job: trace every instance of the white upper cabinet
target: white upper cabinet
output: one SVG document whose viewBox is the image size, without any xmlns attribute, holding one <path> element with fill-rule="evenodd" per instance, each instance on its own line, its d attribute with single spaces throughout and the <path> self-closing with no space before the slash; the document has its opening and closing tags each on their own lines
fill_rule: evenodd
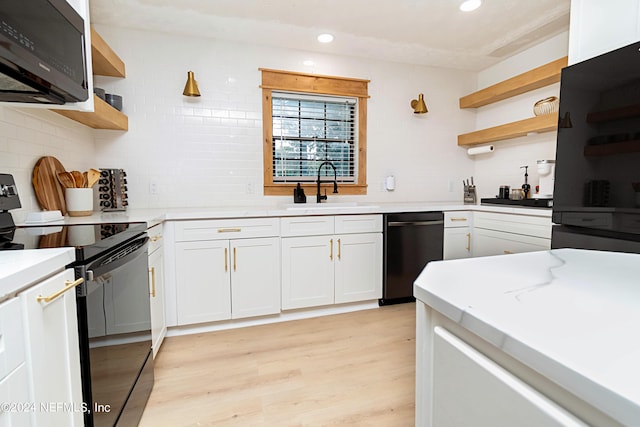
<svg viewBox="0 0 640 427">
<path fill-rule="evenodd" d="M 640 40 L 640 0 L 571 0 L 571 7 L 569 50 L 569 65 L 574 64 L 624 46 Z"/>
</svg>

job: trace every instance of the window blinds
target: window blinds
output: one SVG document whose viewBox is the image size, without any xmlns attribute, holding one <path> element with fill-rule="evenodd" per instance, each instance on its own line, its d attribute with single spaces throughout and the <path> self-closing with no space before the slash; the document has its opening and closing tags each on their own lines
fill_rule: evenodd
<svg viewBox="0 0 640 427">
<path fill-rule="evenodd" d="M 357 125 L 357 98 L 321 96 L 294 93 L 272 92 L 273 170 L 273 182 L 313 182 L 317 179 L 319 165 L 325 161 L 331 161 L 336 168 L 338 182 L 352 182 L 356 181 Z M 323 167 L 321 175 L 333 177 L 333 168 Z"/>
</svg>

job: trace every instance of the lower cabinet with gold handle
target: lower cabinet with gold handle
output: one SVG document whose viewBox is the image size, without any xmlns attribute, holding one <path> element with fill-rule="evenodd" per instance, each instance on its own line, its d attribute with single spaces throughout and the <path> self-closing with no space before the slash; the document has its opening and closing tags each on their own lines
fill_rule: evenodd
<svg viewBox="0 0 640 427">
<path fill-rule="evenodd" d="M 73 269 L 68 269 L 42 281 L 19 294 L 22 304 L 26 340 L 27 368 L 31 395 L 28 401 L 38 405 L 45 402 L 64 402 L 78 408 L 82 408 L 82 394 L 75 287 L 83 283 L 83 279 L 75 280 Z M 82 411 L 55 411 L 45 412 L 37 408 L 28 414 L 31 418 L 29 425 L 53 425 L 76 426 L 83 425 Z M 13 397 L 9 401 L 16 401 Z"/>
<path fill-rule="evenodd" d="M 176 288 L 177 325 L 187 325 L 280 313 L 280 246 L 278 237 L 261 237 L 256 238 L 222 239 L 175 242 L 176 272 L 179 282 Z"/>
</svg>

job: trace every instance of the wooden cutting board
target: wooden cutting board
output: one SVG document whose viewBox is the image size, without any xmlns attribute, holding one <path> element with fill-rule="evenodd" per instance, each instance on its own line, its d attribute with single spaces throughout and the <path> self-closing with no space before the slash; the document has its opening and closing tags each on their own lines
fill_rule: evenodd
<svg viewBox="0 0 640 427">
<path fill-rule="evenodd" d="M 60 210 L 63 216 L 67 214 L 64 193 L 64 189 L 60 184 L 57 178 L 57 173 L 66 171 L 59 160 L 51 156 L 46 156 L 39 159 L 34 167 L 32 181 L 37 201 L 43 210 Z"/>
</svg>

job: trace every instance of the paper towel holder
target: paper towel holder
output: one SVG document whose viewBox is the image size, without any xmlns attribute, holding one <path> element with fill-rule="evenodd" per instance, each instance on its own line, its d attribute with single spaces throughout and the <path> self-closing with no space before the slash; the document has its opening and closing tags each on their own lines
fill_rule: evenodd
<svg viewBox="0 0 640 427">
<path fill-rule="evenodd" d="M 495 149 L 494 145 L 486 145 L 482 146 L 479 146 L 470 148 L 467 150 L 467 154 L 471 156 L 481 154 L 492 153 Z"/>
</svg>

